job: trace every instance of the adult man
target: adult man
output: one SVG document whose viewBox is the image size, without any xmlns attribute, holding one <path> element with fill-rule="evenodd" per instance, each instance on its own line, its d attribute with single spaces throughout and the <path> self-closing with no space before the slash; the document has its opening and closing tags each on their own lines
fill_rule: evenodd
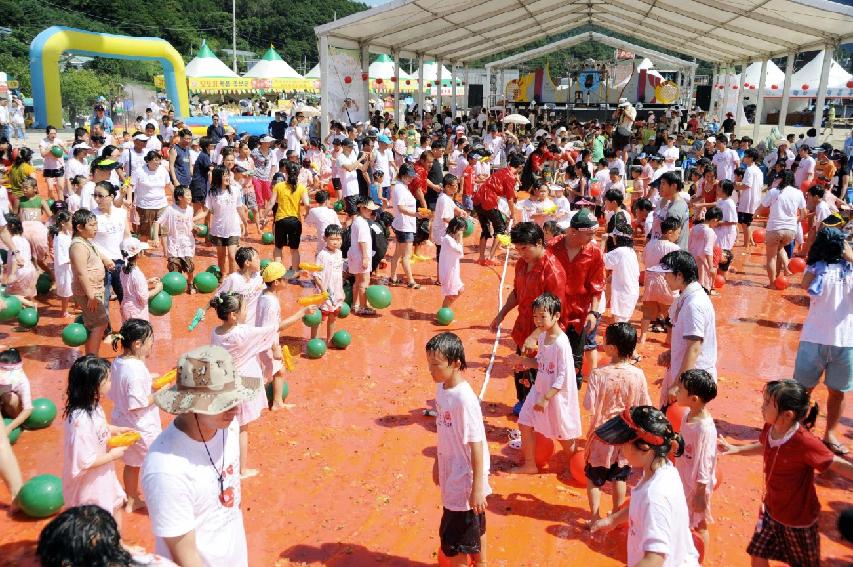
<svg viewBox="0 0 853 567">
<path fill-rule="evenodd" d="M 221 163 L 221 153 L 224 148 L 233 145 L 236 136 L 236 132 L 233 127 L 229 125 L 224 127 L 224 136 L 219 139 L 211 155 L 211 160 L 216 164 Z M 267 140 L 265 143 L 275 142 L 275 140 L 265 135 L 261 140 Z"/>
<path fill-rule="evenodd" d="M 486 254 L 487 241 L 492 238 L 506 231 L 506 222 L 499 208 L 499 200 L 502 196 L 508 202 L 510 218 L 514 217 L 514 213 L 516 197 L 515 189 L 518 183 L 518 173 L 524 164 L 524 158 L 514 153 L 510 158 L 506 168 L 499 170 L 490 176 L 480 187 L 473 197 L 474 206 L 481 228 L 481 234 L 479 244 L 479 256 L 478 263 L 485 266 L 494 265 L 492 258 L 496 251 L 498 243 L 497 238 L 495 238 L 488 258 Z"/>
<path fill-rule="evenodd" d="M 728 112 L 725 119 L 722 123 L 721 127 L 724 134 L 733 134 L 735 130 L 736 123 L 733 117 L 733 113 Z"/>
<path fill-rule="evenodd" d="M 746 166 L 742 182 L 737 187 L 739 194 L 737 205 L 738 217 L 738 222 L 741 227 L 744 238 L 744 246 L 748 248 L 754 245 L 751 224 L 754 214 L 760 203 L 764 181 L 764 175 L 756 163 L 760 155 L 756 149 L 750 148 L 744 152 L 744 162 Z"/>
<path fill-rule="evenodd" d="M 679 379 L 683 372 L 692 369 L 703 369 L 716 379 L 717 348 L 714 307 L 709 297 L 698 281 L 698 268 L 692 255 L 684 250 L 678 250 L 664 255 L 659 265 L 648 268 L 649 271 L 663 273 L 671 290 L 680 292 L 679 297 L 670 308 L 669 317 L 672 323 L 671 348 L 659 356 L 658 363 L 667 368 L 661 387 L 660 402 L 661 406 L 673 404 L 678 390 Z"/>
<path fill-rule="evenodd" d="M 207 136 L 210 140 L 212 144 L 217 144 L 221 138 L 225 136 L 225 132 L 224 128 L 220 122 L 220 118 L 218 114 L 214 114 L 212 117 L 212 123 L 207 129 Z"/>
<path fill-rule="evenodd" d="M 127 178 L 130 178 L 137 169 L 145 165 L 144 159 L 147 152 L 147 144 L 149 140 L 147 135 L 137 132 L 132 138 L 133 148 L 123 151 L 119 159 L 119 163 L 124 170 Z"/>
<path fill-rule="evenodd" d="M 594 215 L 588 208 L 582 208 L 571 219 L 569 228 L 565 234 L 557 237 L 549 243 L 548 250 L 553 253 L 562 266 L 566 274 L 563 309 L 560 324 L 565 330 L 571 344 L 578 385 L 582 382 L 583 357 L 588 337 L 593 337 L 602 314 L 596 309 L 605 286 L 605 274 L 604 257 L 601 248 L 592 242 L 598 225 Z"/>
<path fill-rule="evenodd" d="M 172 146 L 169 151 L 169 170 L 173 185 L 177 186 L 180 185 L 189 187 L 192 177 L 192 167 L 190 161 L 190 146 L 192 142 L 192 132 L 188 129 L 183 129 L 179 131 L 179 139 L 178 144 Z"/>
<path fill-rule="evenodd" d="M 152 122 L 148 122 L 145 126 L 145 136 L 148 138 L 146 144 L 146 150 L 151 151 L 160 152 L 162 148 L 162 142 L 157 138 L 156 133 L 156 125 Z"/>
<path fill-rule="evenodd" d="M 444 164 L 445 160 L 445 147 L 441 140 L 437 140 L 431 143 L 431 153 L 433 157 L 432 164 L 428 172 L 427 183 L 427 189 L 425 197 L 427 206 L 430 210 L 434 210 L 437 200 L 443 189 L 442 182 L 446 168 Z"/>
<path fill-rule="evenodd" d="M 381 198 L 386 200 L 390 198 L 390 190 L 392 182 L 396 174 L 396 168 L 392 146 L 392 141 L 386 134 L 381 134 L 377 137 L 378 147 L 374 153 L 374 168 L 383 172 L 381 192 Z"/>
<path fill-rule="evenodd" d="M 299 125 L 299 118 L 295 116 L 290 119 L 290 125 L 285 132 L 285 138 L 287 145 L 287 150 L 301 153 L 304 141 L 303 136 L 302 129 Z"/>
<path fill-rule="evenodd" d="M 804 144 L 798 148 L 799 159 L 799 164 L 794 172 L 794 180 L 796 188 L 800 189 L 804 186 L 809 187 L 814 179 L 816 163 L 815 159 L 810 155 L 812 150 L 808 145 Z"/>
<path fill-rule="evenodd" d="M 177 368 L 178 379 L 175 386 L 155 392 L 154 401 L 165 412 L 178 415 L 150 447 L 143 466 L 142 481 L 153 531 L 156 538 L 156 552 L 182 565 L 211 567 L 225 565 L 240 567 L 248 566 L 248 552 L 241 508 L 241 491 L 238 424 L 235 420 L 240 403 L 262 395 L 260 379 L 242 377 L 237 374 L 231 357 L 225 349 L 217 346 L 202 346 L 179 357 Z"/>
<path fill-rule="evenodd" d="M 356 200 L 359 195 L 358 168 L 359 170 L 361 165 L 358 160 L 358 156 L 354 149 L 355 144 L 352 139 L 346 138 L 341 143 L 341 151 L 337 157 L 337 164 L 340 177 L 341 189 L 341 195 L 344 200 L 346 214 L 351 217 L 357 214 L 356 204 Z"/>
<path fill-rule="evenodd" d="M 108 116 L 105 115 L 105 108 L 103 104 L 99 103 L 94 106 L 94 115 L 89 120 L 89 127 L 90 129 L 98 123 L 102 126 L 105 133 L 111 133 L 114 127 L 112 119 Z"/>
<path fill-rule="evenodd" d="M 284 112 L 280 111 L 275 111 L 275 119 L 268 124 L 268 131 L 269 135 L 279 141 L 284 140 L 285 135 L 288 125 L 285 119 Z"/>
<path fill-rule="evenodd" d="M 712 162 L 716 168 L 717 181 L 728 180 L 734 180 L 734 171 L 740 164 L 739 157 L 735 151 L 727 147 L 728 139 L 725 135 L 719 135 L 716 139 L 716 145 L 717 151 L 712 158 Z"/>
</svg>

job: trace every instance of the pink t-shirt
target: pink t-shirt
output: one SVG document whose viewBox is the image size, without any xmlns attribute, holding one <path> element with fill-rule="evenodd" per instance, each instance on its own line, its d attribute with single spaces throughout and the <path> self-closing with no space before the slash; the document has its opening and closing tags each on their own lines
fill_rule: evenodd
<svg viewBox="0 0 853 567">
<path fill-rule="evenodd" d="M 345 293 L 343 287 L 343 266 L 344 262 L 342 254 L 340 250 L 332 252 L 325 248 L 317 254 L 316 263 L 323 266 L 323 270 L 317 274 L 322 286 L 329 294 L 329 299 L 320 306 L 320 309 L 326 312 L 331 312 L 336 310 L 341 307 L 345 300 Z"/>
<path fill-rule="evenodd" d="M 142 440 L 130 446 L 124 455 L 125 463 L 131 466 L 141 466 L 147 450 L 162 430 L 159 408 L 148 400 L 152 387 L 152 378 L 144 362 L 135 358 L 120 356 L 114 360 L 111 366 L 111 375 L 112 383 L 109 395 L 114 404 L 111 416 L 112 425 L 132 428 L 142 433 Z"/>
<path fill-rule="evenodd" d="M 195 254 L 195 238 L 192 232 L 193 226 L 193 207 L 182 209 L 176 205 L 171 205 L 163 211 L 157 221 L 168 234 L 166 252 L 168 257 L 179 258 L 192 258 Z"/>
<path fill-rule="evenodd" d="M 463 246 L 451 235 L 445 234 L 439 241 L 441 247 L 438 270 L 441 283 L 442 296 L 446 297 L 459 295 L 462 291 L 464 287 L 461 277 L 460 261 L 464 254 Z"/>
<path fill-rule="evenodd" d="M 73 411 L 65 423 L 64 436 L 63 474 L 62 478 L 63 494 L 66 507 L 71 507 L 87 504 L 98 505 L 111 513 L 127 499 L 116 475 L 113 461 L 95 467 L 91 466 L 96 458 L 106 453 L 106 442 L 110 435 L 102 406 L 98 406 L 90 413 L 79 409 Z"/>
<path fill-rule="evenodd" d="M 689 413 L 684 416 L 680 431 L 685 443 L 685 449 L 683 455 L 675 459 L 675 465 L 681 478 L 690 514 L 691 528 L 696 527 L 702 521 L 711 522 L 710 500 L 715 482 L 717 431 L 713 420 L 710 416 L 697 422 L 689 422 Z M 707 508 L 703 511 L 694 510 L 691 505 L 699 484 L 703 484 L 706 495 Z"/>
<path fill-rule="evenodd" d="M 698 260 L 700 256 L 713 256 L 714 245 L 716 244 L 716 236 L 713 230 L 705 223 L 698 223 L 692 228 L 689 236 L 688 247 L 688 252 Z"/>
<path fill-rule="evenodd" d="M 242 376 L 262 379 L 264 375 L 260 362 L 259 355 L 273 347 L 278 342 L 278 324 L 262 327 L 256 327 L 249 324 L 238 324 L 230 330 L 221 334 L 215 329 L 211 335 L 211 345 L 220 346 L 226 349 L 232 357 L 236 372 Z M 267 405 L 267 400 L 262 390 L 259 394 L 252 399 L 241 403 L 237 419 L 241 426 L 256 420 Z"/>
<path fill-rule="evenodd" d="M 121 303 L 121 313 L 123 322 L 131 318 L 136 318 L 148 321 L 150 319 L 148 305 L 149 295 L 148 284 L 144 275 L 138 267 L 134 267 L 129 274 L 122 269 L 119 276 L 123 291 L 123 299 Z"/>
<path fill-rule="evenodd" d="M 351 245 L 347 253 L 347 269 L 350 274 L 370 273 L 372 267 L 371 262 L 373 254 L 372 247 L 372 238 L 370 232 L 370 226 L 366 220 L 358 214 L 351 224 Z M 363 268 L 363 259 L 360 243 L 365 243 L 367 255 L 369 260 L 367 269 Z"/>
<path fill-rule="evenodd" d="M 256 320 L 257 304 L 259 298 L 261 294 L 266 288 L 259 272 L 252 275 L 247 279 L 245 276 L 238 272 L 234 272 L 225 277 L 216 291 L 215 295 L 224 292 L 231 292 L 238 293 L 243 296 L 243 299 L 246 303 L 246 321 L 251 324 Z"/>
<path fill-rule="evenodd" d="M 22 368 L 17 368 L 13 370 L 0 371 L 0 396 L 4 396 L 8 393 L 13 392 L 18 396 L 23 410 L 27 410 L 32 408 L 31 393 L 30 383 Z"/>
<path fill-rule="evenodd" d="M 258 301 L 255 326 L 259 328 L 273 326 L 277 326 L 281 320 L 281 310 L 279 301 L 275 294 L 271 293 L 262 293 Z M 276 352 L 280 348 L 276 340 L 273 345 L 266 351 L 259 353 L 259 361 L 261 366 L 263 378 L 267 379 L 282 370 L 283 365 L 280 354 Z"/>
</svg>

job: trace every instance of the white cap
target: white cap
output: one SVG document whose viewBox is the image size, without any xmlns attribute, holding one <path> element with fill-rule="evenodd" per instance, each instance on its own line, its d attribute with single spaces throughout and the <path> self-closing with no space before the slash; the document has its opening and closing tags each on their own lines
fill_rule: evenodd
<svg viewBox="0 0 853 567">
<path fill-rule="evenodd" d="M 137 133 L 137 134 L 133 136 L 133 140 L 136 141 L 142 141 L 147 142 L 150 138 L 144 134 L 140 133 Z"/>
<path fill-rule="evenodd" d="M 259 142 L 264 143 L 272 143 L 276 141 L 276 139 L 268 135 L 266 135 L 259 140 Z"/>
<path fill-rule="evenodd" d="M 122 253 L 128 257 L 132 257 L 136 256 L 143 251 L 149 249 L 149 245 L 140 241 L 140 240 L 134 237 L 128 237 L 121 242 L 120 249 Z"/>
</svg>

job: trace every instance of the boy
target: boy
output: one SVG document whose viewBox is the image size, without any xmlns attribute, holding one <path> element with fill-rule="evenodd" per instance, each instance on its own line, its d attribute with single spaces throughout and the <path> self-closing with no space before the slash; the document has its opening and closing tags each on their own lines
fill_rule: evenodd
<svg viewBox="0 0 853 567">
<path fill-rule="evenodd" d="M 352 288 L 353 298 L 353 313 L 359 316 L 371 316 L 376 314 L 375 310 L 367 305 L 366 296 L 366 289 L 369 284 L 373 257 L 371 230 L 367 220 L 373 217 L 373 211 L 378 209 L 377 205 L 367 197 L 361 195 L 355 200 L 357 213 L 351 224 L 350 246 L 347 253 L 347 271 L 356 278 Z"/>
<path fill-rule="evenodd" d="M 813 217 L 806 242 L 806 251 L 814 241 L 817 232 L 821 227 L 822 221 L 832 214 L 832 211 L 825 199 L 825 190 L 823 186 L 816 184 L 809 188 L 806 199 L 809 212 L 813 210 Z"/>
<path fill-rule="evenodd" d="M 380 211 L 384 205 L 387 205 L 387 199 L 383 195 L 384 188 L 383 187 L 384 172 L 380 169 L 374 169 L 372 177 L 372 181 L 369 187 L 369 194 L 370 198 L 379 208 Z"/>
<path fill-rule="evenodd" d="M 193 232 L 199 228 L 193 224 L 193 209 L 190 205 L 189 188 L 180 185 L 175 187 L 173 194 L 174 203 L 162 211 L 153 226 L 153 238 L 152 243 L 155 248 L 160 245 L 160 229 L 164 226 L 164 233 L 162 239 L 164 254 L 167 258 L 167 271 L 180 273 L 184 274 L 188 282 L 193 282 L 194 267 L 195 239 Z M 191 283 L 187 289 L 187 294 L 193 294 L 197 291 Z"/>
<path fill-rule="evenodd" d="M 626 195 L 626 190 L 622 175 L 618 168 L 611 168 L 609 171 L 609 178 L 608 183 L 605 184 L 605 195 L 607 191 L 614 190 L 618 191 L 622 194 L 623 200 Z"/>
<path fill-rule="evenodd" d="M 305 219 L 305 223 L 313 226 L 316 230 L 317 247 L 316 254 L 325 248 L 324 237 L 327 226 L 334 225 L 340 226 L 340 221 L 338 215 L 335 211 L 329 198 L 329 194 L 326 190 L 321 190 L 316 193 L 315 198 L 318 206 L 310 209 Z"/>
<path fill-rule="evenodd" d="M 343 287 L 343 257 L 341 251 L 343 233 L 340 225 L 332 224 L 326 227 L 324 235 L 325 248 L 317 254 L 316 263 L 324 267 L 321 271 L 313 274 L 314 283 L 320 290 L 328 293 L 329 297 L 319 308 L 323 318 L 327 323 L 327 332 L 326 341 L 330 346 L 334 330 L 335 323 L 345 299 L 345 293 Z M 320 327 L 311 327 L 311 338 L 316 338 Z"/>
<path fill-rule="evenodd" d="M 680 433 L 684 439 L 685 449 L 683 454 L 674 461 L 682 481 L 690 516 L 690 528 L 698 533 L 703 539 L 706 557 L 709 543 L 708 525 L 712 520 L 710 502 L 715 483 L 717 431 L 712 416 L 705 406 L 717 397 L 717 386 L 712 376 L 704 370 L 692 369 L 683 373 L 680 377 L 680 385 L 677 395 L 677 404 L 690 409 L 680 424 L 672 424 L 676 429 L 680 426 Z"/>
<path fill-rule="evenodd" d="M 639 198 L 632 206 L 632 212 L 635 219 L 634 223 L 635 229 L 635 237 L 642 236 L 648 240 L 652 230 L 654 218 L 651 214 L 654 207 L 651 201 L 645 198 Z"/>
<path fill-rule="evenodd" d="M 737 206 L 733 198 L 734 187 L 734 183 L 728 180 L 725 180 L 719 184 L 719 190 L 721 194 L 716 206 L 722 213 L 722 218 L 714 229 L 717 239 L 717 243 L 720 247 L 722 252 L 722 257 L 718 267 L 720 271 L 724 273 L 728 271 L 731 262 L 733 258 L 733 249 L 737 239 L 737 227 L 738 221 L 737 210 Z"/>
<path fill-rule="evenodd" d="M 442 191 L 437 200 L 431 226 L 431 239 L 436 247 L 436 265 L 437 273 L 435 281 L 436 285 L 440 285 L 440 278 L 438 274 L 438 268 L 441 249 L 441 243 L 446 231 L 449 222 L 455 216 L 468 216 L 464 211 L 459 210 L 454 200 L 454 197 L 458 191 L 459 183 L 457 177 L 452 174 L 445 174 L 442 181 Z"/>
<path fill-rule="evenodd" d="M 714 281 L 716 273 L 716 263 L 714 259 L 714 249 L 716 245 L 716 235 L 714 230 L 722 219 L 722 212 L 717 206 L 708 208 L 703 219 L 694 219 L 694 225 L 690 232 L 688 243 L 688 251 L 694 257 L 698 270 L 699 282 L 710 296 L 714 287 Z"/>
<path fill-rule="evenodd" d="M 453 566 L 467 566 L 469 554 L 476 565 L 486 565 L 485 522 L 486 497 L 491 493 L 488 478 L 490 459 L 479 399 L 461 373 L 467 368 L 462 340 L 451 332 L 442 332 L 428 341 L 425 348 L 431 376 L 436 385 L 435 399 L 437 416 L 436 421 L 438 437 L 436 463 L 433 472 L 441 491 L 443 513 L 439 529 L 441 551 Z"/>
</svg>

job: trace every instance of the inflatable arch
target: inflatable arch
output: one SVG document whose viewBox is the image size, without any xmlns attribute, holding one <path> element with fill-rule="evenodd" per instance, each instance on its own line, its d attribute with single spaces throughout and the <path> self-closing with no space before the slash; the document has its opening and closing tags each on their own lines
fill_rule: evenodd
<svg viewBox="0 0 853 567">
<path fill-rule="evenodd" d="M 63 52 L 87 56 L 134 60 L 157 60 L 163 65 L 167 96 L 175 105 L 176 116 L 189 117 L 189 104 L 184 62 L 180 54 L 165 40 L 157 38 L 133 37 L 93 32 L 58 26 L 54 26 L 44 30 L 33 39 L 30 48 L 30 67 L 35 116 L 34 127 L 43 128 L 52 123 L 58 127 L 63 124 L 58 61 Z"/>
</svg>

